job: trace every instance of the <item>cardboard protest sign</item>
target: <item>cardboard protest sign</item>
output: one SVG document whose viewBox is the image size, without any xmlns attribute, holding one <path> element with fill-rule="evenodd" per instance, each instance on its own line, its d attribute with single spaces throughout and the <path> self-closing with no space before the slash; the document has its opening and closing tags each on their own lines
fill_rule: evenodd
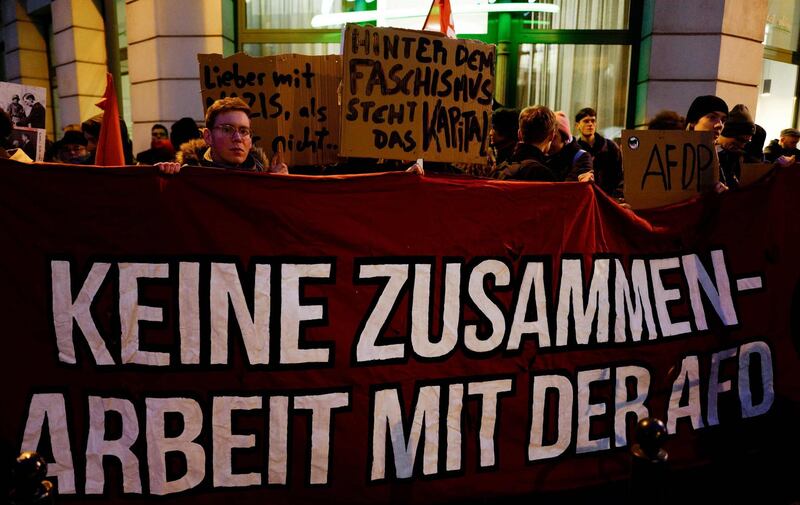
<svg viewBox="0 0 800 505">
<path fill-rule="evenodd" d="M 430 161 L 486 163 L 495 72 L 495 47 L 480 42 L 450 39 L 431 32 L 347 25 L 344 34 L 343 58 L 344 62 L 342 100 L 342 156 L 382 158 L 407 160 L 421 158 Z"/>
<path fill-rule="evenodd" d="M 773 168 L 773 164 L 769 163 L 762 163 L 758 162 L 756 163 L 743 163 L 741 166 L 741 172 L 739 182 L 740 186 L 746 186 L 758 180 L 766 174 Z"/>
<path fill-rule="evenodd" d="M 204 109 L 220 98 L 237 96 L 246 101 L 252 110 L 253 143 L 270 154 L 282 149 L 287 165 L 318 165 L 336 162 L 339 145 L 339 112 L 337 93 L 341 75 L 341 59 L 339 55 L 313 56 L 292 54 L 264 57 L 251 57 L 241 52 L 226 58 L 218 54 L 199 54 L 198 59 Z"/>
<path fill-rule="evenodd" d="M 713 133 L 705 132 L 670 130 L 623 130 L 621 148 L 623 158 L 625 199 L 634 209 L 651 208 L 676 203 L 690 198 L 703 191 L 711 190 L 719 179 L 719 162 L 715 151 Z"/>
</svg>

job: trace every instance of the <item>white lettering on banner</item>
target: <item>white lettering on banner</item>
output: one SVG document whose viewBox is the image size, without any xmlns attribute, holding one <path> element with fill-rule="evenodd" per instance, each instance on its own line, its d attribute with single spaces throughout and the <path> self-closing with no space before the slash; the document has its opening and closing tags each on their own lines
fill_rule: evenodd
<svg viewBox="0 0 800 505">
<path fill-rule="evenodd" d="M 66 261 L 51 261 L 51 279 L 53 318 L 59 353 L 59 359 L 63 362 L 73 364 L 77 363 L 73 337 L 73 322 L 77 323 L 89 346 L 96 364 L 101 365 L 113 365 L 114 361 L 109 352 L 98 330 L 90 310 L 91 304 L 110 269 L 111 263 L 94 263 L 81 288 L 76 298 L 72 299 L 71 264 Z"/>
<path fill-rule="evenodd" d="M 180 262 L 179 267 L 179 320 L 180 342 L 180 364 L 200 364 L 200 307 L 199 296 L 200 274 L 200 264 L 196 262 Z"/>
<path fill-rule="evenodd" d="M 709 426 L 719 425 L 718 410 L 718 399 L 720 394 L 726 392 L 731 391 L 732 383 L 730 379 L 720 381 L 720 369 L 724 360 L 736 357 L 737 352 L 737 348 L 731 348 L 713 354 L 711 361 L 710 380 L 709 378 L 707 405 L 707 420 Z"/>
<path fill-rule="evenodd" d="M 249 362 L 253 364 L 269 364 L 270 318 L 270 265 L 256 265 L 253 293 L 253 312 L 251 316 L 235 264 L 212 263 L 210 279 L 211 293 L 211 364 L 228 364 L 228 317 L 229 313 L 228 302 L 229 299 L 239 326 Z"/>
<path fill-rule="evenodd" d="M 704 330 L 708 329 L 702 301 L 699 291 L 701 287 L 711 304 L 722 321 L 727 326 L 737 325 L 738 321 L 733 304 L 727 270 L 724 261 L 724 257 L 721 250 L 716 250 L 711 252 L 716 284 L 712 282 L 708 274 L 696 254 L 681 256 L 682 266 L 685 273 L 689 290 L 692 308 L 695 316 L 696 325 L 698 330 Z"/>
<path fill-rule="evenodd" d="M 679 289 L 669 289 L 665 288 L 662 276 L 662 272 L 666 270 L 673 270 L 680 267 L 680 260 L 676 257 L 671 258 L 659 259 L 650 261 L 651 277 L 654 293 L 654 301 L 661 329 L 661 334 L 666 337 L 689 333 L 691 329 L 689 321 L 675 322 L 672 321 L 669 310 L 668 303 L 676 301 L 682 297 Z"/>
<path fill-rule="evenodd" d="M 374 481 L 393 478 L 407 479 L 412 477 L 420 451 L 422 452 L 422 475 L 431 475 L 458 470 L 462 467 L 462 452 L 465 420 L 462 415 L 465 388 L 469 398 L 480 401 L 479 426 L 477 436 L 478 459 L 481 468 L 496 467 L 498 459 L 498 448 L 495 440 L 499 432 L 500 400 L 515 390 L 512 377 L 489 380 L 418 387 L 415 392 L 410 416 L 404 416 L 405 410 L 398 388 L 387 388 L 374 391 L 371 439 L 370 470 L 370 479 Z M 440 433 L 445 433 L 444 468 L 439 460 Z M 395 472 L 392 476 L 387 467 L 387 460 L 393 463 Z M 387 444 L 392 447 L 392 457 L 388 459 L 386 451 Z M 447 408 L 443 414 L 441 408 Z"/>
<path fill-rule="evenodd" d="M 615 412 L 614 422 L 615 432 L 615 447 L 623 447 L 627 445 L 627 417 L 631 414 L 635 415 L 634 426 L 642 419 L 649 417 L 649 410 L 644 404 L 649 394 L 650 380 L 650 374 L 647 369 L 639 366 L 623 366 L 616 369 L 615 396 L 614 406 Z M 627 388 L 628 379 L 635 381 L 634 385 L 635 398 L 629 398 Z"/>
<path fill-rule="evenodd" d="M 616 343 L 626 342 L 626 327 L 629 331 L 631 340 L 638 343 L 641 339 L 643 331 L 643 318 L 646 325 L 648 339 L 654 339 L 657 335 L 648 285 L 647 269 L 643 259 L 634 259 L 631 263 L 631 285 L 624 271 L 621 261 L 617 259 L 615 263 L 615 307 L 616 317 L 614 330 Z"/>
<path fill-rule="evenodd" d="M 608 341 L 609 300 L 608 293 L 609 259 L 599 259 L 595 261 L 587 302 L 584 308 L 582 262 L 578 259 L 562 259 L 561 266 L 561 280 L 558 307 L 558 329 L 556 339 L 558 346 L 566 346 L 569 326 L 568 317 L 572 312 L 575 322 L 575 339 L 578 344 L 585 344 L 589 342 L 590 335 L 594 333 L 596 341 L 600 343 Z M 596 321 L 596 328 L 593 332 L 593 321 Z"/>
<path fill-rule="evenodd" d="M 233 433 L 232 416 L 233 411 L 244 411 L 262 409 L 262 397 L 231 397 L 223 396 L 214 398 L 212 407 L 213 443 L 213 482 L 215 487 L 241 487 L 261 485 L 261 474 L 253 472 L 244 474 L 233 474 L 232 449 L 247 449 L 255 447 L 255 434 L 239 435 Z"/>
<path fill-rule="evenodd" d="M 499 350 L 519 352 L 531 340 L 549 351 L 599 345 L 627 345 L 709 329 L 712 317 L 723 326 L 739 325 L 724 251 L 710 251 L 710 270 L 697 254 L 651 259 L 631 259 L 628 269 L 620 259 L 594 258 L 586 289 L 585 259 L 563 257 L 557 265 L 561 275 L 551 290 L 547 286 L 553 262 L 525 261 L 519 266 L 518 282 L 510 264 L 489 258 L 468 266 L 461 261 L 444 261 L 435 280 L 433 262 L 404 263 L 355 260 L 355 286 L 379 285 L 355 333 L 352 357 L 355 363 L 388 363 L 414 358 L 425 360 L 444 359 L 459 348 L 476 355 L 488 355 Z M 167 366 L 174 361 L 186 365 L 231 365 L 230 312 L 234 317 L 247 363 L 256 366 L 290 366 L 315 363 L 334 364 L 333 341 L 304 341 L 303 329 L 328 325 L 327 298 L 304 299 L 305 284 L 336 284 L 335 270 L 332 262 L 256 263 L 244 280 L 236 263 L 179 262 L 173 270 L 170 263 L 93 263 L 75 299 L 71 273 L 73 264 L 55 259 L 51 262 L 53 323 L 60 362 L 78 364 L 75 326 L 86 342 L 97 365 Z M 114 327 L 115 321 L 93 314 L 92 308 L 105 281 L 119 284 L 119 321 L 122 344 L 119 357 L 112 355 L 98 328 Z M 171 349 L 152 351 L 142 350 L 139 321 L 164 322 L 169 317 L 178 321 Z M 166 299 L 161 304 L 178 314 L 167 314 L 164 307 L 139 305 L 139 298 L 150 286 L 143 279 L 158 279 L 160 284 L 171 284 L 177 294 L 177 306 Z M 411 307 L 404 327 L 397 327 L 394 315 L 401 303 Z M 208 312 L 201 311 L 200 293 L 208 286 Z M 279 324 L 271 325 L 272 304 L 278 309 Z M 277 342 L 272 342 L 271 326 L 278 328 Z M 270 347 L 277 349 L 277 360 L 270 357 Z M 391 324 L 392 337 L 384 335 Z M 210 341 L 207 352 L 201 342 Z"/>
<path fill-rule="evenodd" d="M 451 384 L 449 388 L 447 413 L 446 432 L 446 461 L 445 466 L 446 472 L 460 470 L 462 465 L 462 440 L 461 431 L 464 394 L 464 384 Z"/>
<path fill-rule="evenodd" d="M 139 473 L 139 459 L 131 449 L 139 435 L 139 426 L 134 405 L 130 400 L 90 396 L 88 400 L 89 408 L 89 433 L 87 438 L 86 461 L 86 478 L 85 491 L 87 495 L 104 493 L 105 481 L 103 465 L 103 460 L 105 456 L 115 457 L 121 464 L 123 476 L 123 490 L 127 493 L 142 493 L 141 479 Z M 105 424 L 105 417 L 108 412 L 114 412 L 118 414 L 121 421 L 121 436 L 115 440 L 106 439 L 107 431 Z"/>
<path fill-rule="evenodd" d="M 415 356 L 429 358 L 440 356 L 452 346 L 450 329 L 464 317 L 465 306 L 471 307 L 488 329 L 488 335 L 478 337 L 478 326 L 473 322 L 465 323 L 455 338 L 465 349 L 477 354 L 488 354 L 500 349 L 519 350 L 526 335 L 538 336 L 538 348 L 572 348 L 601 344 L 614 345 L 640 342 L 644 333 L 648 340 L 687 334 L 692 331 L 691 321 L 673 321 L 672 306 L 683 303 L 695 318 L 695 327 L 706 330 L 708 323 L 703 304 L 707 299 L 723 326 L 738 325 L 723 252 L 716 250 L 711 253 L 714 271 L 714 282 L 697 255 L 646 260 L 632 259 L 628 273 L 619 259 L 594 258 L 588 292 L 584 289 L 583 259 L 562 258 L 556 303 L 548 303 L 545 280 L 547 268 L 544 262 L 524 262 L 520 283 L 514 284 L 509 266 L 497 260 L 484 260 L 465 270 L 460 263 L 444 262 L 440 316 L 443 338 L 436 344 L 442 348 L 435 352 L 428 340 L 422 337 L 423 329 L 431 327 L 430 314 L 438 313 L 432 305 L 436 302 L 430 287 L 431 269 L 430 264 L 416 264 L 412 290 L 408 289 L 410 265 L 378 264 L 361 265 L 358 280 L 389 277 L 384 288 L 377 293 L 356 337 L 355 362 L 365 363 L 406 358 L 408 345 Z M 413 306 L 408 328 L 413 337 L 408 341 L 376 345 L 398 306 L 406 300 Z M 512 285 L 518 286 L 509 310 L 493 296 L 492 290 L 502 291 Z M 682 266 L 688 298 L 679 287 L 666 287 L 663 276 L 679 274 Z M 461 271 L 461 281 L 467 281 L 468 289 L 464 294 L 455 275 L 456 270 Z M 555 319 L 556 340 L 552 343 L 550 321 Z M 455 315 L 454 306 L 460 307 L 460 316 Z M 613 324 L 614 340 L 608 342 Z M 487 277 L 495 279 L 493 284 L 486 282 Z M 661 330 L 656 329 L 656 313 Z M 530 313 L 535 306 L 535 320 Z"/>
<path fill-rule="evenodd" d="M 163 321 L 162 309 L 158 307 L 143 306 L 139 304 L 138 287 L 139 279 L 150 278 L 166 279 L 169 273 L 167 264 L 125 263 L 119 263 L 119 306 L 121 329 L 121 362 L 155 366 L 167 366 L 170 362 L 169 353 L 146 351 L 140 349 L 139 329 L 138 321 L 146 321 L 159 322 Z"/>
<path fill-rule="evenodd" d="M 269 405 L 269 438 L 268 461 L 268 484 L 287 484 L 288 449 L 288 436 L 289 402 L 290 398 L 287 396 L 275 396 L 270 398 Z"/>
<path fill-rule="evenodd" d="M 481 396 L 481 412 L 479 429 L 480 467 L 494 467 L 498 458 L 496 454 L 497 449 L 495 443 L 497 419 L 499 412 L 498 399 L 501 394 L 512 391 L 513 383 L 511 379 L 499 380 L 469 383 L 467 393 L 472 396 Z"/>
<path fill-rule="evenodd" d="M 533 378 L 531 410 L 532 414 L 528 450 L 528 461 L 554 458 L 564 453 L 569 445 L 572 434 L 573 387 L 568 377 L 560 375 L 540 375 Z M 545 443 L 545 414 L 547 405 L 553 403 L 547 401 L 547 391 L 553 391 L 556 395 L 558 407 L 557 418 L 557 438 L 550 444 Z"/>
<path fill-rule="evenodd" d="M 408 278 L 409 272 L 408 265 L 359 265 L 359 279 L 369 279 L 387 277 L 388 280 L 373 306 L 356 340 L 356 361 L 363 362 L 399 359 L 404 357 L 404 344 L 387 344 L 377 345 L 378 337 L 387 324 L 390 315 L 396 307 L 400 293 Z"/>
<path fill-rule="evenodd" d="M 305 278 L 330 279 L 331 273 L 331 264 L 283 264 L 281 270 L 281 298 L 282 302 L 280 359 L 281 363 L 293 364 L 310 363 L 328 363 L 330 351 L 326 348 L 300 349 L 300 326 L 302 322 L 309 322 L 322 320 L 324 315 L 324 307 L 320 305 L 300 305 L 300 281 Z"/>
<path fill-rule="evenodd" d="M 668 433 L 675 433 L 677 420 L 683 417 L 688 417 L 691 421 L 692 427 L 696 430 L 703 427 L 701 406 L 699 361 L 697 356 L 687 356 L 682 361 L 680 370 L 674 383 L 669 401 L 669 407 L 666 425 Z M 680 405 L 684 390 L 688 390 L 686 405 Z"/>
<path fill-rule="evenodd" d="M 328 471 L 330 464 L 333 425 L 332 410 L 347 407 L 349 403 L 349 394 L 342 392 L 318 395 L 300 396 L 294 398 L 294 410 L 311 410 L 311 457 L 309 462 L 311 470 L 309 479 L 311 484 L 326 484 L 328 480 Z"/>
<path fill-rule="evenodd" d="M 415 465 L 415 460 L 420 439 L 423 438 L 423 474 L 430 475 L 436 473 L 438 464 L 439 436 L 439 408 L 440 386 L 426 386 L 419 389 L 408 439 L 405 436 L 403 413 L 399 396 L 399 390 L 392 388 L 375 391 L 372 438 L 372 455 L 371 480 L 386 479 L 386 452 L 387 440 L 391 442 L 394 466 L 397 478 L 402 479 L 410 478 Z"/>
<path fill-rule="evenodd" d="M 775 396 L 773 380 L 773 367 L 770 347 L 764 342 L 758 341 L 742 345 L 740 349 L 739 358 L 738 391 L 741 404 L 741 412 L 743 419 L 757 416 L 767 413 L 774 402 Z M 761 371 L 760 384 L 762 401 L 758 404 L 754 404 L 750 380 L 750 368 L 753 356 L 758 356 Z"/>
<path fill-rule="evenodd" d="M 547 301 L 544 280 L 545 269 L 542 262 L 526 262 L 513 317 L 507 349 L 514 350 L 519 349 L 524 335 L 537 335 L 539 348 L 549 347 L 551 342 L 550 330 L 548 322 Z M 531 321 L 527 320 L 529 303 L 533 295 L 536 311 L 536 319 Z"/>
<path fill-rule="evenodd" d="M 59 493 L 72 494 L 76 492 L 75 475 L 74 465 L 68 428 L 67 411 L 64 395 L 56 393 L 33 394 L 29 405 L 20 452 L 29 451 L 38 451 L 43 429 L 46 423 L 54 460 L 48 462 L 48 477 L 57 477 Z"/>
<path fill-rule="evenodd" d="M 455 263 L 448 263 L 445 267 L 445 277 L 443 309 L 444 313 L 440 339 L 435 343 L 430 319 L 433 282 L 431 271 L 432 266 L 428 264 L 415 264 L 413 293 L 411 339 L 412 347 L 419 356 L 426 358 L 437 358 L 445 356 L 454 350 L 458 341 L 458 328 L 460 316 L 459 298 L 461 282 L 461 264 Z"/>
<path fill-rule="evenodd" d="M 338 457 L 332 452 L 342 427 L 352 426 L 351 419 L 336 420 L 353 412 L 362 412 L 367 401 L 372 408 L 365 455 L 369 481 L 403 480 L 464 470 L 463 458 L 483 469 L 500 467 L 503 459 L 517 456 L 500 452 L 497 436 L 519 427 L 519 417 L 501 417 L 505 402 L 528 401 L 527 460 L 533 462 L 584 453 L 606 451 L 625 446 L 638 421 L 651 415 L 666 419 L 669 432 L 675 434 L 680 418 L 689 418 L 693 430 L 768 413 L 774 402 L 772 354 L 766 342 L 757 341 L 707 354 L 684 356 L 668 402 L 653 413 L 647 408 L 651 371 L 634 364 L 531 376 L 527 399 L 516 397 L 515 377 L 463 378 L 431 384 L 416 382 L 410 403 L 403 400 L 400 387 L 387 385 L 371 388 L 371 396 L 358 395 L 359 405 L 351 404 L 351 391 L 329 391 L 303 395 L 215 396 L 204 402 L 184 397 L 147 397 L 140 401 L 111 397 L 87 396 L 88 416 L 84 426 L 71 426 L 63 393 L 35 393 L 31 397 L 21 448 L 53 455 L 48 463 L 49 475 L 58 479 L 60 493 L 95 495 L 109 492 L 103 460 L 110 456 L 121 463 L 123 492 L 168 495 L 194 489 L 247 487 L 269 485 L 329 485 Z M 85 480 L 77 486 L 70 431 L 87 440 L 85 458 Z M 234 424 L 236 411 L 265 419 L 266 432 L 243 433 Z M 236 451 L 248 451 L 248 458 L 261 458 L 263 471 L 234 472 Z M 291 477 L 289 457 L 307 446 L 306 471 Z M 181 476 L 168 472 L 169 458 L 178 455 L 185 463 Z M 728 395 L 739 411 L 718 408 L 719 398 Z M 308 430 L 289 430 L 298 415 L 308 420 Z M 340 443 L 360 447 L 350 433 Z M 604 434 L 592 429 L 595 422 L 607 427 Z M 738 368 L 722 365 L 738 357 Z M 474 443 L 464 444 L 465 437 L 474 437 Z M 140 418 L 145 424 L 144 434 L 139 427 Z M 464 455 L 464 446 L 476 452 Z M 40 447 L 46 439 L 52 447 Z M 351 450 L 344 458 L 355 457 Z M 112 440 L 109 433 L 120 433 Z"/>
<path fill-rule="evenodd" d="M 478 311 L 488 319 L 492 329 L 491 333 L 487 336 L 478 336 L 478 324 L 466 324 L 464 330 L 464 339 L 465 347 L 473 352 L 480 353 L 492 352 L 502 344 L 506 330 L 505 316 L 499 306 L 488 296 L 484 288 L 487 276 L 491 276 L 494 280 L 494 286 L 510 286 L 511 278 L 510 271 L 507 265 L 497 260 L 485 260 L 478 264 L 472 271 L 469 278 L 468 292 Z"/>
<path fill-rule="evenodd" d="M 151 494 L 164 495 L 185 491 L 196 486 L 204 479 L 206 458 L 205 449 L 196 441 L 203 430 L 203 413 L 199 402 L 189 398 L 146 398 L 146 426 L 147 456 L 149 475 L 149 488 Z M 184 475 L 174 480 L 168 480 L 166 462 L 166 455 L 170 452 L 180 452 L 186 460 L 186 470 Z M 177 436 L 167 437 L 165 431 L 167 413 L 177 414 L 181 416 L 183 429 Z"/>
<path fill-rule="evenodd" d="M 576 453 L 584 453 L 610 449 L 610 437 L 605 437 L 597 439 L 590 439 L 591 418 L 606 415 L 606 406 L 604 402 L 590 403 L 591 383 L 610 380 L 610 372 L 609 368 L 580 371 L 577 375 L 577 411 L 578 427 L 576 435 Z"/>
</svg>

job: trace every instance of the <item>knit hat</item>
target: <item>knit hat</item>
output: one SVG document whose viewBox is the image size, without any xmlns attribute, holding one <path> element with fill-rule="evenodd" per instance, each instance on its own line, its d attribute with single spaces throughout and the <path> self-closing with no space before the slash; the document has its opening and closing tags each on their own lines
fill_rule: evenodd
<svg viewBox="0 0 800 505">
<path fill-rule="evenodd" d="M 734 138 L 743 135 L 753 135 L 755 132 L 755 125 L 747 107 L 742 104 L 738 104 L 731 110 L 720 135 L 729 138 Z"/>
<path fill-rule="evenodd" d="M 76 144 L 87 146 L 87 141 L 85 137 L 82 132 L 70 130 L 65 132 L 63 136 L 58 142 L 59 145 Z"/>
<path fill-rule="evenodd" d="M 687 124 L 692 123 L 697 123 L 699 119 L 708 114 L 714 112 L 722 112 L 727 115 L 729 111 L 728 107 L 724 100 L 714 95 L 705 95 L 696 97 L 690 106 L 686 116 L 686 120 Z"/>
<path fill-rule="evenodd" d="M 566 114 L 562 111 L 556 111 L 555 114 L 557 122 L 557 128 L 568 140 L 572 138 L 572 133 L 570 127 L 570 123 L 569 119 Z"/>
</svg>

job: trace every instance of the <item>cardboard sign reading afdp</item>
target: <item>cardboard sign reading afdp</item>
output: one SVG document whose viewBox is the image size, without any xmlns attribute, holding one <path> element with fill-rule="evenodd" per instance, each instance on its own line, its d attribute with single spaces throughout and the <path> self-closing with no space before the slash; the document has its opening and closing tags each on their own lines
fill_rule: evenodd
<svg viewBox="0 0 800 505">
<path fill-rule="evenodd" d="M 719 179 L 719 164 L 714 145 L 713 132 L 706 132 L 671 130 L 623 130 L 621 146 L 624 172 L 625 200 L 635 209 L 652 208 L 679 202 L 690 198 L 703 191 L 711 190 Z"/>
<path fill-rule="evenodd" d="M 290 165 L 318 165 L 336 162 L 339 148 L 339 108 L 337 102 L 337 91 L 341 77 L 341 57 L 337 55 L 313 56 L 292 54 L 264 57 L 251 57 L 241 52 L 226 58 L 218 54 L 198 54 L 203 103 L 205 109 L 219 98 L 237 96 L 246 101 L 252 110 L 252 127 L 254 131 L 254 144 L 273 154 L 282 148 L 285 162 Z"/>
<path fill-rule="evenodd" d="M 478 42 L 445 38 L 438 33 L 366 26 L 347 25 L 344 33 L 343 56 L 342 138 L 341 155 L 348 156 L 397 159 L 423 159 L 432 161 L 482 163 L 486 161 L 495 73 L 495 46 Z"/>
</svg>

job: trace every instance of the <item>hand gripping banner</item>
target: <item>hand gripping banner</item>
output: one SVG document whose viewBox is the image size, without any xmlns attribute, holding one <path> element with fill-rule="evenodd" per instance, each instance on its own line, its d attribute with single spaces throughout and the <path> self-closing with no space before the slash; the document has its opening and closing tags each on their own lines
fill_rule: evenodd
<svg viewBox="0 0 800 505">
<path fill-rule="evenodd" d="M 3 162 L 0 168 L 2 251 L 0 297 L 6 349 L 0 356 L 6 379 L 1 437 L 7 455 L 34 449 L 46 457 L 62 503 L 81 503 L 92 497 L 138 505 L 163 495 L 172 503 L 437 503 L 513 499 L 593 490 L 612 494 L 629 479 L 634 429 L 639 418 L 658 417 L 670 432 L 665 445 L 678 484 L 702 474 L 705 492 L 743 496 L 795 491 L 796 466 L 780 464 L 781 454 L 798 451 L 800 296 L 800 172 L 784 169 L 749 187 L 635 215 L 612 202 L 588 183 L 525 183 L 398 173 L 343 177 L 276 176 L 186 167 L 179 176 L 163 177 L 152 167 L 106 168 Z"/>
</svg>

